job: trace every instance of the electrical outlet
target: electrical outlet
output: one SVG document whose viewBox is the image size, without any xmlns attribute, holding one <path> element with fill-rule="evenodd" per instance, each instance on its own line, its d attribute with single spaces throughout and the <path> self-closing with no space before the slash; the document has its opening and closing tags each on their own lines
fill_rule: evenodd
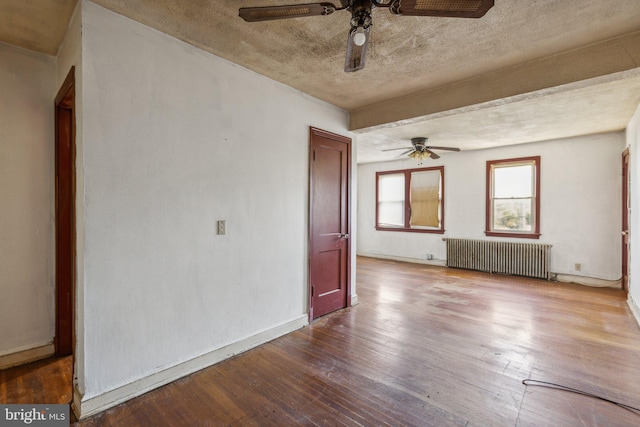
<svg viewBox="0 0 640 427">
<path fill-rule="evenodd" d="M 217 234 L 220 235 L 225 235 L 226 233 L 226 221 L 224 220 L 221 220 L 217 221 Z"/>
<path fill-rule="evenodd" d="M 433 254 L 426 254 L 426 260 L 433 260 Z"/>
<path fill-rule="evenodd" d="M 581 271 L 581 263 L 575 263 L 574 270 L 577 271 Z"/>
</svg>

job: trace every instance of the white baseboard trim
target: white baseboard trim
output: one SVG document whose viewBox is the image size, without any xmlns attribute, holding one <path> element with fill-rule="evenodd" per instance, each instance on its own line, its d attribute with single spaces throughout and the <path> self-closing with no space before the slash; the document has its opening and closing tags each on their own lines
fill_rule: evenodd
<svg viewBox="0 0 640 427">
<path fill-rule="evenodd" d="M 45 345 L 24 350 L 17 351 L 6 355 L 0 356 L 0 369 L 4 369 L 32 362 L 53 356 L 55 352 L 55 348 L 53 342 Z"/>
<path fill-rule="evenodd" d="M 358 296 L 357 294 L 353 294 L 352 296 L 351 294 L 351 306 L 354 306 L 358 304 L 359 300 L 358 301 Z"/>
<path fill-rule="evenodd" d="M 445 260 L 435 259 L 430 260 L 397 256 L 381 254 L 371 253 L 365 253 L 359 252 L 357 255 L 359 256 L 397 261 L 404 262 L 424 264 L 430 265 L 441 266 L 445 266 L 446 262 Z"/>
<path fill-rule="evenodd" d="M 630 308 L 635 319 L 639 326 L 640 326 L 640 308 L 637 303 L 631 296 L 632 295 L 628 295 L 627 303 Z"/>
<path fill-rule="evenodd" d="M 621 279 L 615 280 L 611 280 L 582 276 L 567 274 L 555 273 L 551 274 L 556 276 L 557 281 L 567 283 L 575 283 L 587 286 L 596 287 L 607 287 L 612 288 L 621 289 Z"/>
<path fill-rule="evenodd" d="M 241 340 L 153 374 L 139 379 L 120 387 L 86 399 L 80 394 L 78 390 L 74 390 L 74 395 L 72 405 L 74 412 L 79 419 L 85 418 L 110 408 L 140 395 L 210 366 L 238 354 L 308 325 L 308 315 L 306 314 L 293 320 Z"/>
<path fill-rule="evenodd" d="M 81 412 L 80 403 L 82 399 L 82 395 L 79 389 L 78 388 L 77 384 L 74 384 L 72 401 L 70 405 L 71 409 L 73 412 L 77 420 L 78 419 L 79 421 Z"/>
</svg>

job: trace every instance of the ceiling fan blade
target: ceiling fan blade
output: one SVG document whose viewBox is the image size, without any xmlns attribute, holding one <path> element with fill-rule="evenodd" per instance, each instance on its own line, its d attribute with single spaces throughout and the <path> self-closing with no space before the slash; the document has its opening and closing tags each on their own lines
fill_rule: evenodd
<svg viewBox="0 0 640 427">
<path fill-rule="evenodd" d="M 434 152 L 430 151 L 429 149 L 425 149 L 426 152 L 430 153 L 430 157 L 433 159 L 439 159 L 440 157 L 439 155 Z"/>
<path fill-rule="evenodd" d="M 406 151 L 395 157 L 398 158 L 403 157 L 403 156 L 412 152 L 416 150 L 412 149 L 410 149 Z"/>
<path fill-rule="evenodd" d="M 450 151 L 454 151 L 459 152 L 460 150 L 460 148 L 448 147 L 430 146 L 425 147 L 429 149 L 445 150 Z"/>
<path fill-rule="evenodd" d="M 449 17 L 474 18 L 479 18 L 485 15 L 490 8 L 494 6 L 494 0 L 393 0 L 390 6 L 390 11 L 395 14 L 409 16 L 426 16 Z"/>
<path fill-rule="evenodd" d="M 272 20 L 293 18 L 313 16 L 323 16 L 332 14 L 337 9 L 332 3 L 314 3 L 291 5 L 239 8 L 239 16 L 247 22 L 251 22 Z"/>
<path fill-rule="evenodd" d="M 411 151 L 415 149 L 412 146 L 411 148 L 407 147 L 399 147 L 401 148 L 384 149 L 380 151 L 389 151 L 402 150 L 402 149 Z"/>
<path fill-rule="evenodd" d="M 363 69 L 365 65 L 367 46 L 368 46 L 370 31 L 371 27 L 364 28 L 358 27 L 360 28 L 352 28 L 349 32 L 347 44 L 347 48 L 345 62 L 345 72 L 354 72 Z"/>
</svg>

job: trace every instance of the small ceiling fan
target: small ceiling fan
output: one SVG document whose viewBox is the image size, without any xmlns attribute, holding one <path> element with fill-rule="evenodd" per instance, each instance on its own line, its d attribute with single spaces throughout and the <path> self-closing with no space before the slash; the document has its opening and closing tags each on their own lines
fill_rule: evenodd
<svg viewBox="0 0 640 427">
<path fill-rule="evenodd" d="M 421 165 L 423 159 L 429 157 L 433 159 L 437 159 L 441 157 L 431 150 L 443 150 L 460 152 L 459 148 L 450 147 L 430 146 L 426 145 L 428 138 L 424 137 L 415 137 L 411 139 L 413 147 L 409 148 L 405 147 L 381 150 L 383 151 L 408 150 L 395 157 L 398 158 L 408 154 L 408 157 L 417 159 Z"/>
<path fill-rule="evenodd" d="M 351 12 L 352 16 L 350 23 L 351 27 L 348 33 L 347 48 L 344 72 L 354 72 L 364 68 L 367 48 L 372 24 L 372 11 L 377 7 L 386 7 L 394 15 L 475 18 L 483 17 L 494 4 L 494 0 L 339 0 L 339 7 L 329 2 L 324 2 L 277 6 L 255 7 L 245 7 L 239 9 L 239 16 L 248 22 L 265 21 L 292 18 L 329 15 L 336 11 L 347 10 Z"/>
</svg>

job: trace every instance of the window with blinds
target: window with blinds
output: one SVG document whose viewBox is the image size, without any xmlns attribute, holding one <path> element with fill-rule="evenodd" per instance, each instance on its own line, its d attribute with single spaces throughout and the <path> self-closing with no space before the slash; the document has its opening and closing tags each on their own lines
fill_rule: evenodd
<svg viewBox="0 0 640 427">
<path fill-rule="evenodd" d="M 444 233 L 444 166 L 415 169 L 397 171 L 377 172 L 377 205 L 376 228 L 380 230 L 401 231 L 410 231 Z"/>
</svg>

